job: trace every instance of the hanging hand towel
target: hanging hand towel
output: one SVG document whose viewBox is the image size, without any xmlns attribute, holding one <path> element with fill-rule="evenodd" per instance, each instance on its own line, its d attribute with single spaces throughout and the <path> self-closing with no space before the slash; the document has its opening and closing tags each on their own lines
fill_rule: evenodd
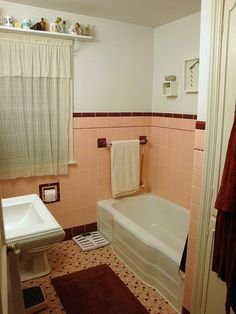
<svg viewBox="0 0 236 314">
<path fill-rule="evenodd" d="M 111 165 L 112 187 L 112 193 L 113 197 L 116 197 L 136 192 L 139 188 L 140 175 L 139 174 L 139 164 L 140 144 L 140 140 L 130 140 L 128 141 L 112 141 L 111 154 Z"/>
</svg>

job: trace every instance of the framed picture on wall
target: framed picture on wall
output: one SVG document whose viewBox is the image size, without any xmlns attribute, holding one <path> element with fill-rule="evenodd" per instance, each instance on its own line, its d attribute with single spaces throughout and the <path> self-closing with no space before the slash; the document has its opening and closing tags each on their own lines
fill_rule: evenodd
<svg viewBox="0 0 236 314">
<path fill-rule="evenodd" d="M 198 91 L 199 70 L 199 58 L 195 58 L 197 59 L 193 59 L 185 60 L 184 65 L 184 91 L 187 93 L 197 93 Z"/>
</svg>

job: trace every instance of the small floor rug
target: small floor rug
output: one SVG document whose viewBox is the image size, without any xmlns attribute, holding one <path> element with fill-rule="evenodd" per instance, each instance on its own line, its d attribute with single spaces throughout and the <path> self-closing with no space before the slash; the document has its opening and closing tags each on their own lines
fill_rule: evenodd
<svg viewBox="0 0 236 314">
<path fill-rule="evenodd" d="M 103 264 L 98 266 L 93 267 L 69 274 L 51 279 L 51 281 L 62 304 L 67 314 L 147 314 L 148 312 L 145 308 L 132 293 L 121 280 L 107 264 Z"/>
</svg>

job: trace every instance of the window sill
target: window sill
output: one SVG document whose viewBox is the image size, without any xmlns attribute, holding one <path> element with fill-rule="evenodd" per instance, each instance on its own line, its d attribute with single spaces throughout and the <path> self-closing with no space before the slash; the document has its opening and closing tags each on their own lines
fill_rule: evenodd
<svg viewBox="0 0 236 314">
<path fill-rule="evenodd" d="M 77 162 L 75 161 L 71 161 L 67 164 L 70 166 L 71 165 L 77 165 Z"/>
</svg>

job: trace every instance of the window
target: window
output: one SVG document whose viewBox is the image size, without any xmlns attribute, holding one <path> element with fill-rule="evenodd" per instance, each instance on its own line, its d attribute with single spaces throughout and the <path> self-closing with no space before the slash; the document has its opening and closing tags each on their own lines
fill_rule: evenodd
<svg viewBox="0 0 236 314">
<path fill-rule="evenodd" d="M 63 174 L 68 173 L 68 164 L 70 156 L 72 142 L 72 106 L 71 87 L 72 83 L 71 70 L 71 56 L 72 42 L 68 40 L 60 40 L 32 37 L 1 34 L 0 47 L 0 167 L 0 179 L 6 179 L 20 177 Z"/>
</svg>

